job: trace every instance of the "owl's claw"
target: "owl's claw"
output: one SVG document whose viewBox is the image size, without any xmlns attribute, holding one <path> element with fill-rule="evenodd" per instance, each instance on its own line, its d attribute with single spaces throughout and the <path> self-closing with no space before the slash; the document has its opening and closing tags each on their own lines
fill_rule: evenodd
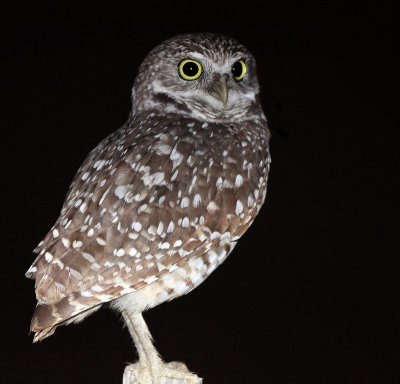
<svg viewBox="0 0 400 384">
<path fill-rule="evenodd" d="M 164 363 L 153 370 L 151 370 L 147 367 L 141 364 L 137 363 L 129 365 L 125 368 L 123 379 L 123 384 L 201 384 L 203 380 L 195 374 L 190 372 L 187 368 L 186 365 L 180 362 L 172 362 L 168 363 Z"/>
<path fill-rule="evenodd" d="M 181 362 L 171 362 L 165 364 L 162 368 L 161 375 L 161 379 L 160 384 L 201 384 L 203 380 L 195 374 L 189 371 L 185 364 Z"/>
</svg>

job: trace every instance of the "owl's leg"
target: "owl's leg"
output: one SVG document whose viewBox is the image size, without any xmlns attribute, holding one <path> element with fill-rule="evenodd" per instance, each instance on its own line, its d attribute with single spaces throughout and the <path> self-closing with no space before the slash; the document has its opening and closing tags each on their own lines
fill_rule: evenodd
<svg viewBox="0 0 400 384">
<path fill-rule="evenodd" d="M 199 384 L 203 381 L 197 375 L 190 373 L 184 364 L 178 362 L 164 363 L 160 357 L 153 344 L 151 335 L 141 313 L 131 314 L 124 310 L 122 314 L 136 346 L 139 356 L 139 362 L 134 364 L 128 365 L 125 370 L 123 378 L 123 384 Z"/>
<path fill-rule="evenodd" d="M 123 311 L 122 314 L 126 324 L 133 339 L 138 352 L 139 358 L 139 362 L 141 365 L 145 365 L 149 367 L 158 366 L 163 363 L 152 342 L 152 337 L 146 324 L 141 313 L 130 314 L 126 311 Z"/>
</svg>

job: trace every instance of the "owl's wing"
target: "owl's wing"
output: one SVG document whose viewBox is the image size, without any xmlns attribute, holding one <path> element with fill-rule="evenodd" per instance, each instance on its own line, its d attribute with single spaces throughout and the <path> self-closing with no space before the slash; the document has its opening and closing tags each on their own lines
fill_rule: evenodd
<svg viewBox="0 0 400 384">
<path fill-rule="evenodd" d="M 125 179 L 133 181 L 140 173 L 131 168 L 128 162 L 143 152 L 142 163 L 148 162 L 149 154 L 148 149 L 156 142 L 158 138 L 141 131 L 137 131 L 133 128 L 123 127 L 106 138 L 89 154 L 78 171 L 70 187 L 59 218 L 40 244 L 33 251 L 39 254 L 25 275 L 36 280 L 36 295 L 39 303 L 54 303 L 67 295 L 72 291 L 67 287 L 74 287 L 73 278 L 81 274 L 79 269 L 74 268 L 75 264 L 80 262 L 79 256 L 87 249 L 101 243 L 101 239 L 97 235 L 114 225 L 116 212 L 112 205 L 120 204 L 118 197 L 119 185 L 123 184 Z M 63 288 L 56 282 L 57 278 L 65 283 Z M 69 259 L 75 260 L 75 263 L 68 264 Z M 161 129 L 167 129 L 169 124 L 165 124 Z M 153 130 L 157 130 L 158 126 L 154 123 Z M 112 187 L 114 194 L 108 195 Z M 52 285 L 56 289 L 49 289 Z M 141 184 L 137 182 L 139 189 Z"/>
<path fill-rule="evenodd" d="M 205 127 L 199 123 L 182 123 L 166 124 L 156 133 L 148 136 L 138 137 L 122 134 L 120 140 L 112 140 L 93 156 L 89 156 L 80 173 L 80 179 L 76 180 L 64 212 L 46 239 L 39 258 L 35 264 L 36 288 L 39 306 L 33 322 L 33 330 L 38 330 L 55 325 L 99 304 L 140 289 L 178 268 L 180 264 L 205 254 L 225 241 L 231 241 L 238 238 L 250 224 L 257 208 L 258 196 L 254 196 L 254 191 L 261 190 L 258 166 L 259 161 L 264 161 L 266 154 L 261 151 L 257 157 L 251 152 L 250 145 L 242 146 L 251 139 L 242 132 L 229 131 L 226 127 L 213 126 Z M 247 155 L 255 161 L 254 165 L 242 164 Z M 57 305 L 57 310 L 52 309 L 50 317 L 48 306 Z"/>
</svg>

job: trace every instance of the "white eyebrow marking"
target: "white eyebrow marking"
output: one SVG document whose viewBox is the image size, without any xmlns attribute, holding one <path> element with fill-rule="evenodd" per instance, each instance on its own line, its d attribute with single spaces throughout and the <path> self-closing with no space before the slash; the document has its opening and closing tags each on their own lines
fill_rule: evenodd
<svg viewBox="0 0 400 384">
<path fill-rule="evenodd" d="M 192 58 L 196 58 L 197 59 L 202 60 L 206 59 L 206 57 L 200 53 L 195 51 L 193 52 L 188 52 L 187 56 Z"/>
<path fill-rule="evenodd" d="M 249 56 L 243 52 L 236 52 L 234 53 L 224 61 L 215 61 L 208 57 L 196 51 L 191 51 L 193 52 L 188 52 L 187 57 L 192 58 L 199 60 L 203 66 L 203 70 L 209 70 L 210 64 L 213 72 L 223 72 L 221 73 L 229 72 L 233 63 L 242 58 L 245 59 Z M 218 60 L 218 54 L 217 57 Z"/>
</svg>

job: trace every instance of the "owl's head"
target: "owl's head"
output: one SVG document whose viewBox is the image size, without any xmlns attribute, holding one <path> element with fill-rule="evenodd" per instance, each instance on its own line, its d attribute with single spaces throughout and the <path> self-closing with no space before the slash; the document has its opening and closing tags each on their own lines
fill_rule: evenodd
<svg viewBox="0 0 400 384">
<path fill-rule="evenodd" d="M 168 39 L 150 52 L 141 65 L 133 87 L 133 111 L 140 111 L 149 110 L 168 113 L 177 113 L 183 116 L 192 117 L 207 121 L 231 121 L 235 119 L 242 119 L 254 113 L 262 113 L 257 96 L 259 91 L 255 60 L 249 51 L 242 45 L 233 39 L 225 36 L 207 33 L 181 35 Z"/>
</svg>

